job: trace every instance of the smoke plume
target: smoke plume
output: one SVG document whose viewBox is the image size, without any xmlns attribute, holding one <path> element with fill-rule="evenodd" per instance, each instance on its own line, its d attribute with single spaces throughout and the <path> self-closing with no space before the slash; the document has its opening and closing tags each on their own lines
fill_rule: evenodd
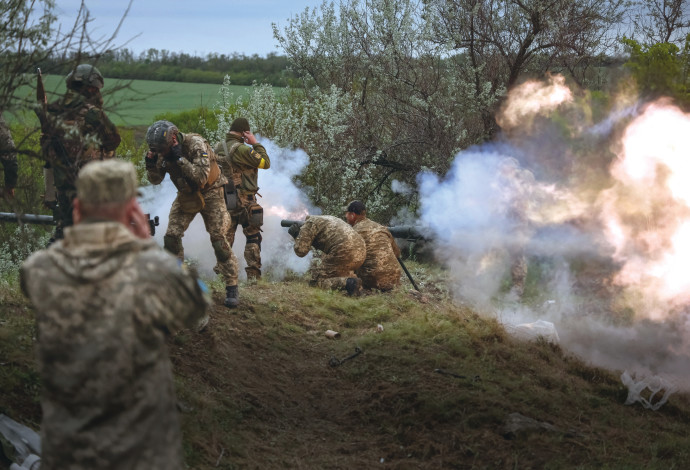
<svg viewBox="0 0 690 470">
<path fill-rule="evenodd" d="M 442 177 L 428 173 L 418 175 L 421 205 L 419 222 L 434 232 L 438 257 L 451 271 L 452 291 L 458 300 L 472 303 L 483 311 L 491 311 L 510 328 L 539 320 L 553 322 L 564 347 L 597 365 L 644 374 L 660 374 L 690 390 L 690 336 L 688 332 L 690 293 L 690 174 L 690 117 L 667 101 L 615 104 L 610 113 L 596 122 L 586 97 L 575 99 L 562 78 L 551 76 L 547 82 L 528 82 L 512 92 L 497 119 L 504 131 L 496 141 L 459 152 L 448 174 Z M 519 290 L 511 287 L 520 258 L 529 262 L 525 301 L 518 302 Z"/>
</svg>

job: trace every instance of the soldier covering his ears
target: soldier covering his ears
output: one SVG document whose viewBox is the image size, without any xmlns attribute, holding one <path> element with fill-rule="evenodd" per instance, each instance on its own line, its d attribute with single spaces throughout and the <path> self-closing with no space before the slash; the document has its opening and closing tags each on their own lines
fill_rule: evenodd
<svg viewBox="0 0 690 470">
<path fill-rule="evenodd" d="M 222 275 L 226 284 L 226 292 L 225 305 L 231 309 L 239 305 L 237 260 L 225 236 L 225 229 L 228 225 L 228 215 L 225 205 L 223 185 L 227 182 L 217 163 L 215 154 L 206 140 L 198 134 L 188 133 L 182 134 L 175 125 L 168 121 L 162 120 L 150 125 L 145 138 L 150 149 L 145 156 L 145 164 L 149 181 L 155 185 L 160 184 L 167 173 L 178 191 L 170 211 L 168 225 L 164 240 L 164 247 L 182 260 L 184 256 L 182 237 L 196 215 L 201 214 L 213 248 L 217 262 L 214 268 L 215 272 Z"/>
<path fill-rule="evenodd" d="M 217 145 L 215 149 L 220 166 L 229 181 L 226 187 L 226 202 L 230 218 L 230 224 L 226 234 L 228 242 L 233 246 L 238 225 L 241 225 L 246 239 L 244 255 L 247 264 L 246 271 L 248 279 L 259 279 L 261 275 L 261 244 L 262 240 L 261 229 L 263 222 L 263 209 L 258 203 L 256 197 L 259 189 L 258 182 L 258 169 L 270 169 L 270 160 L 265 148 L 256 139 L 250 129 L 247 119 L 240 117 L 233 121 L 224 141 Z"/>
</svg>

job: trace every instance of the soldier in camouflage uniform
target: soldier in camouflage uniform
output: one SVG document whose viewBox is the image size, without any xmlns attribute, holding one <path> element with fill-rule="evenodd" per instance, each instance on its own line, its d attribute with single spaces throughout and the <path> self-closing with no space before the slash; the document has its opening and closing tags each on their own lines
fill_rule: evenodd
<svg viewBox="0 0 690 470">
<path fill-rule="evenodd" d="M 258 169 L 269 169 L 270 161 L 264 146 L 259 143 L 251 132 L 248 122 L 245 118 L 238 118 L 233 121 L 224 141 L 217 145 L 215 149 L 222 170 L 229 180 L 226 190 L 226 200 L 230 217 L 230 225 L 226 235 L 228 241 L 233 247 L 237 226 L 241 224 L 246 240 L 244 255 L 247 265 L 245 269 L 248 279 L 259 279 L 261 275 L 261 244 L 262 240 L 261 229 L 263 222 L 263 208 L 257 203 L 256 196 L 258 189 Z"/>
<path fill-rule="evenodd" d="M 225 236 L 225 231 L 229 223 L 229 218 L 225 205 L 223 185 L 227 182 L 217 163 L 215 154 L 206 140 L 198 134 L 180 132 L 174 124 L 168 121 L 156 121 L 147 131 L 146 139 L 150 150 L 145 157 L 145 164 L 149 181 L 155 185 L 160 184 L 167 173 L 178 191 L 170 211 L 168 225 L 164 240 L 164 247 L 183 261 L 184 255 L 182 237 L 196 215 L 201 214 L 213 248 L 217 262 L 214 271 L 223 276 L 226 284 L 226 294 L 225 305 L 231 309 L 239 305 L 237 260 Z"/>
<path fill-rule="evenodd" d="M 83 166 L 92 161 L 113 158 L 121 140 L 117 128 L 109 119 L 103 110 L 103 99 L 100 91 L 104 84 L 103 77 L 96 67 L 86 64 L 80 64 L 66 78 L 67 94 L 61 99 L 48 105 L 46 115 L 41 119 L 43 132 L 41 142 L 46 166 L 52 170 L 57 197 L 57 207 L 54 211 L 56 222 L 55 240 L 62 238 L 64 228 L 72 224 L 72 201 L 76 193 L 75 186 L 76 175 Z"/>
<path fill-rule="evenodd" d="M 21 268 L 21 287 L 35 308 L 37 332 L 36 350 L 42 386 L 42 469 L 183 470 L 181 435 L 171 367 L 166 345 L 166 337 L 170 331 L 194 325 L 205 315 L 208 304 L 203 285 L 193 276 L 185 272 L 179 261 L 163 250 L 150 238 L 147 219 L 136 200 L 137 178 L 133 164 L 117 160 L 91 163 L 82 170 L 76 183 L 77 194 L 74 203 L 74 225 L 65 229 L 64 238 L 30 257 Z"/>
<path fill-rule="evenodd" d="M 357 293 L 361 290 L 362 281 L 354 273 L 364 262 L 366 255 L 366 246 L 364 240 L 345 222 L 337 217 L 327 216 L 308 216 L 301 228 L 296 224 L 290 227 L 288 231 L 295 239 L 294 250 L 298 257 L 305 257 L 312 246 L 324 254 L 320 259 L 320 265 L 311 266 L 312 284 L 323 288 L 346 290 L 349 295 Z"/>
<path fill-rule="evenodd" d="M 0 115 L 0 158 L 4 171 L 4 186 L 2 192 L 3 197 L 7 199 L 13 198 L 15 193 L 15 189 L 18 177 L 18 165 L 16 148 L 9 128 L 1 114 Z"/>
<path fill-rule="evenodd" d="M 363 264 L 356 272 L 357 276 L 362 279 L 363 287 L 369 289 L 378 289 L 386 291 L 400 285 L 401 268 L 397 260 L 400 255 L 400 250 L 391 234 L 387 228 L 367 218 L 365 205 L 360 201 L 352 201 L 346 209 L 346 220 L 364 240 L 366 245 L 366 258 Z"/>
</svg>

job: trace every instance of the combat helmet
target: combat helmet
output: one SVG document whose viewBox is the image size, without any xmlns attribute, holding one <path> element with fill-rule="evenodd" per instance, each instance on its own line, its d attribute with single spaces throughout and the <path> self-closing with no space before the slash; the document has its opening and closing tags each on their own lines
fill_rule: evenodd
<svg viewBox="0 0 690 470">
<path fill-rule="evenodd" d="M 169 148 L 172 144 L 172 135 L 177 134 L 179 131 L 175 125 L 169 121 L 163 120 L 159 120 L 152 124 L 148 129 L 146 135 L 146 141 L 149 149 L 157 151 Z"/>
<path fill-rule="evenodd" d="M 66 76 L 66 86 L 71 89 L 76 90 L 85 86 L 95 87 L 99 89 L 103 88 L 104 84 L 104 80 L 102 75 L 98 69 L 94 66 L 89 64 L 80 64 Z"/>
</svg>

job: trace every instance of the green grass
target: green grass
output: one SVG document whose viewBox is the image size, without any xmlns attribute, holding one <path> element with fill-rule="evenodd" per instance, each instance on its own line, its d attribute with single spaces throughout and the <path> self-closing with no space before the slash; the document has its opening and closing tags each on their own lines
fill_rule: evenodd
<svg viewBox="0 0 690 470">
<path fill-rule="evenodd" d="M 111 79 L 106 78 L 103 91 L 107 110 L 110 117 L 118 126 L 137 126 L 150 125 L 156 116 L 165 113 L 175 113 L 200 108 L 212 109 L 219 98 L 219 91 L 222 84 L 205 84 L 174 82 L 139 80 L 132 81 Z M 49 101 L 65 92 L 64 77 L 53 75 L 45 75 L 44 82 Z M 245 99 L 251 90 L 249 86 L 230 85 L 230 90 L 235 98 Z M 35 88 L 23 87 L 18 92 L 19 96 L 25 97 L 30 101 L 35 100 Z M 112 93 L 108 91 L 127 86 Z M 32 112 L 29 119 L 34 119 Z"/>
</svg>

